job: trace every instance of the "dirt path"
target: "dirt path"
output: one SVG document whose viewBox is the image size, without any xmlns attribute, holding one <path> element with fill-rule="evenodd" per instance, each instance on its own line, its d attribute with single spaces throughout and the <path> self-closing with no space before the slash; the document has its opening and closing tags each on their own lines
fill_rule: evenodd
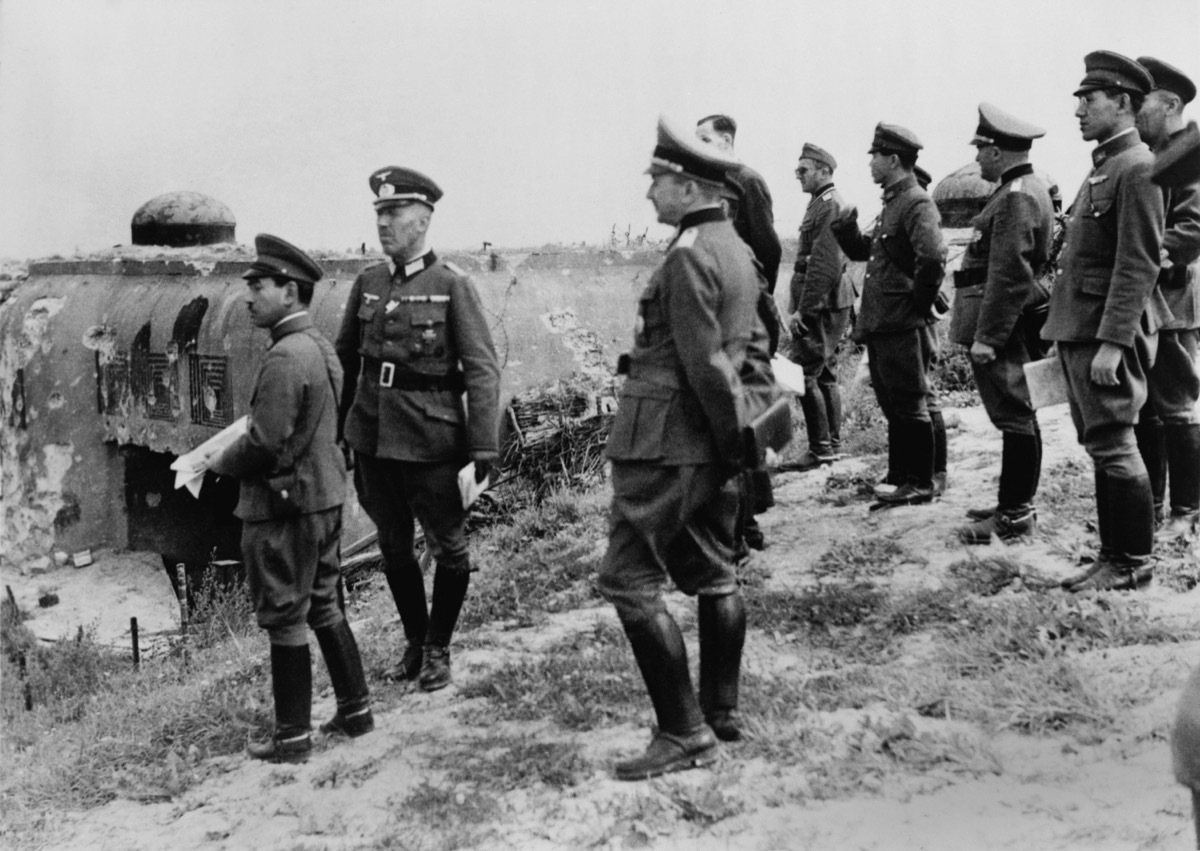
<svg viewBox="0 0 1200 851">
<path fill-rule="evenodd" d="M 51 846 L 62 849 L 192 849 L 495 848 L 810 849 L 816 851 L 875 849 L 1088 851 L 1193 847 L 1189 796 L 1172 779 L 1166 737 L 1181 687 L 1200 650 L 1194 643 L 1124 647 L 1091 654 L 1082 664 L 1096 683 L 1145 683 L 1145 699 L 1121 711 L 1117 734 L 1084 742 L 1071 735 L 990 734 L 952 719 L 909 718 L 918 729 L 956 730 L 978 742 L 979 765 L 884 775 L 852 796 L 823 801 L 803 771 L 740 755 L 739 745 L 727 746 L 714 769 L 691 771 L 651 783 L 618 783 L 602 767 L 644 742 L 645 730 L 613 725 L 576 736 L 597 770 L 564 793 L 539 784 L 500 795 L 494 830 L 481 845 L 454 844 L 452 822 L 436 837 L 388 830 L 402 818 L 401 803 L 426 780 L 437 780 L 428 759 L 447 738 L 459 740 L 473 732 L 458 720 L 465 702 L 455 686 L 434 695 L 407 692 L 395 709 L 379 714 L 377 732 L 362 739 L 323 747 L 303 766 L 271 767 L 235 755 L 215 761 L 216 775 L 169 802 L 117 801 L 88 813 L 62 816 Z M 778 476 L 777 506 L 761 519 L 770 546 L 760 557 L 768 588 L 802 588 L 814 584 L 814 562 L 835 543 L 865 536 L 887 535 L 921 558 L 895 565 L 891 581 L 897 587 L 935 586 L 946 578 L 948 566 L 967 555 L 952 535 L 966 508 L 992 501 L 1000 441 L 978 408 L 950 411 L 951 487 L 938 504 L 869 514 L 861 500 L 839 506 L 825 497 L 829 476 L 852 476 L 875 468 L 879 459 L 850 460 L 824 471 Z M 547 628 L 488 632 L 456 656 L 455 680 L 463 684 L 510 658 L 537 653 L 549 635 L 587 630 L 616 620 L 605 607 L 555 616 Z M 1009 554 L 1055 578 L 1073 571 L 1063 553 L 1088 532 L 1064 524 L 1054 536 L 1009 547 L 975 548 L 976 555 Z M 750 673 L 796 668 L 796 677 L 806 672 L 793 644 L 752 627 L 744 664 Z M 1179 593 L 1156 584 L 1140 595 L 1148 617 L 1167 625 L 1192 622 L 1198 592 Z M 1072 458 L 1086 464 L 1063 407 L 1042 412 L 1047 470 Z M 902 714 L 876 705 L 813 715 L 812 722 L 857 738 Z M 737 800 L 739 813 L 710 823 L 663 810 L 662 801 Z M 554 738 L 563 733 L 525 724 L 512 732 Z M 315 719 L 333 711 L 327 694 L 314 706 Z"/>
</svg>

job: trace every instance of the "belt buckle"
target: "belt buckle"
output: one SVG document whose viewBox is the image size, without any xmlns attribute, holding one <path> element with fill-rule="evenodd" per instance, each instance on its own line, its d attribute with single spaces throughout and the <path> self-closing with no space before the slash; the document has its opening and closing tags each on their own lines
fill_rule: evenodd
<svg viewBox="0 0 1200 851">
<path fill-rule="evenodd" d="M 390 362 L 386 362 L 381 365 L 379 381 L 379 386 L 385 388 L 391 388 L 393 383 L 395 370 L 395 364 Z"/>
</svg>

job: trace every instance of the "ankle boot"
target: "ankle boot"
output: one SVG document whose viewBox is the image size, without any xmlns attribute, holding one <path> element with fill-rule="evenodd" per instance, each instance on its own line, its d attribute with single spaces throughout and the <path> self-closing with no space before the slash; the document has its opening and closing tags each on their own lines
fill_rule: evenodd
<svg viewBox="0 0 1200 851">
<path fill-rule="evenodd" d="M 275 717 L 275 726 L 272 738 L 264 743 L 250 743 L 247 750 L 250 757 L 267 761 L 297 763 L 306 761 L 312 749 L 311 734 L 311 657 L 308 645 L 290 646 L 271 644 L 271 670 Z"/>
<path fill-rule="evenodd" d="M 616 764 L 616 774 L 619 779 L 640 779 L 704 764 L 715 758 L 716 739 L 706 724 L 691 681 L 683 638 L 674 619 L 663 609 L 635 621 L 623 620 L 623 625 L 655 711 L 658 729 L 643 756 Z"/>
<path fill-rule="evenodd" d="M 1146 417 L 1146 408 L 1142 410 L 1143 417 L 1134 428 L 1134 432 L 1138 448 L 1146 468 L 1153 499 L 1153 514 L 1156 526 L 1163 522 L 1166 487 L 1167 464 L 1166 431 L 1161 421 L 1156 417 Z"/>
<path fill-rule="evenodd" d="M 740 592 L 718 597 L 700 596 L 698 600 L 698 620 L 700 657 L 699 678 L 699 701 L 704 717 L 718 738 L 724 741 L 738 740 L 741 736 L 737 714 L 740 668 L 746 628 L 746 616 L 744 602 Z"/>
<path fill-rule="evenodd" d="M 331 720 L 321 725 L 320 730 L 325 734 L 339 733 L 354 737 L 364 735 L 374 729 L 373 715 L 370 708 L 369 693 L 357 644 L 348 623 L 344 620 L 335 625 L 314 630 L 326 664 L 337 700 L 337 712 Z"/>
</svg>

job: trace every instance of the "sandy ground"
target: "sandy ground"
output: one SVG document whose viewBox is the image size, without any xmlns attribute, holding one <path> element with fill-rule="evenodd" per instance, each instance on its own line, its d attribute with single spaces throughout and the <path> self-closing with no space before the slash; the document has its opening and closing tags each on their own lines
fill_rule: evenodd
<svg viewBox="0 0 1200 851">
<path fill-rule="evenodd" d="M 601 769 L 566 792 L 540 787 L 504 794 L 499 837 L 477 847 L 500 848 L 804 849 L 831 851 L 1044 849 L 1062 851 L 1194 848 L 1189 794 L 1173 781 L 1166 738 L 1184 680 L 1200 656 L 1196 643 L 1121 648 L 1099 653 L 1085 662 L 1098 680 L 1146 682 L 1148 702 L 1123 714 L 1118 734 L 1087 744 L 1072 737 L 1004 735 L 987 737 L 988 770 L 931 772 L 889 778 L 849 799 L 795 802 L 810 781 L 802 772 L 740 757 L 737 744 L 725 747 L 718 765 L 649 783 L 619 783 Z M 410 834 L 394 845 L 382 842 L 399 803 L 431 773 L 426 758 L 441 736 L 460 738 L 467 732 L 455 714 L 465 704 L 454 686 L 436 694 L 406 693 L 396 709 L 380 714 L 374 735 L 321 748 L 305 766 L 273 767 L 236 755 L 220 759 L 225 772 L 166 802 L 118 801 L 83 814 L 62 814 L 51 847 L 63 849 L 322 849 L 435 847 Z M 847 460 L 828 470 L 777 476 L 777 506 L 761 519 L 770 545 L 761 556 L 773 582 L 799 587 L 812 580 L 812 563 L 833 542 L 857 534 L 893 534 L 928 563 L 897 567 L 893 582 L 920 584 L 934 581 L 965 552 L 952 535 L 966 508 L 992 500 L 1000 440 L 977 407 L 950 412 L 951 487 L 938 504 L 869 514 L 861 502 L 838 508 L 816 499 L 829 475 L 865 469 L 867 460 Z M 115 643 L 127 640 L 128 618 L 136 613 L 145 629 L 169 628 L 176 615 L 169 585 L 155 558 L 102 553 L 92 568 L 62 568 L 42 576 L 5 575 L 22 606 L 38 612 L 30 627 L 50 637 L 68 634 L 80 623 L 95 623 L 99 634 Z M 673 818 L 605 833 L 596 827 L 667 789 L 701 794 L 718 787 L 744 802 L 742 813 L 707 827 Z M 548 628 L 488 633 L 455 657 L 455 679 L 465 682 L 515 653 L 534 653 L 553 634 L 588 629 L 613 615 L 599 608 L 554 617 Z M 600 767 L 635 750 L 645 739 L 645 731 L 621 725 L 583 734 L 578 739 Z M 1087 461 L 1076 442 L 1064 407 L 1042 411 L 1047 470 L 1068 457 Z M 1150 617 L 1169 623 L 1191 622 L 1200 592 L 1177 593 L 1156 585 L 1139 595 Z M 1045 539 L 1013 546 L 976 549 L 977 554 L 1007 552 L 1057 577 L 1074 569 Z M 776 640 L 751 626 L 745 667 L 764 670 L 781 665 Z M 822 723 L 860 728 L 866 716 L 887 711 L 870 709 L 822 719 Z M 56 589 L 60 605 L 38 610 L 35 598 L 42 587 Z M 327 694 L 314 706 L 314 718 L 333 710 Z"/>
</svg>

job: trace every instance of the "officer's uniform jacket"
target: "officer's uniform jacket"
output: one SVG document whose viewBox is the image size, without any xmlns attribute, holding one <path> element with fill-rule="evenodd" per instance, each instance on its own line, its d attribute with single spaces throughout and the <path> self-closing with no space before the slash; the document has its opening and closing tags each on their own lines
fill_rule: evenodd
<svg viewBox="0 0 1200 851">
<path fill-rule="evenodd" d="M 680 229 L 640 297 L 628 372 L 606 451 L 609 459 L 672 466 L 739 461 L 745 412 L 740 373 L 745 362 L 747 345 L 758 323 L 756 305 L 760 290 L 752 256 L 720 209 L 706 209 L 688 214 L 680 223 Z"/>
<path fill-rule="evenodd" d="M 788 312 L 810 317 L 824 310 L 837 310 L 852 307 L 855 295 L 852 283 L 845 275 L 846 259 L 830 229 L 830 225 L 845 209 L 845 204 L 832 183 L 813 194 L 807 206 L 799 232 L 799 244 L 789 296 Z"/>
<path fill-rule="evenodd" d="M 954 314 L 951 333 L 954 341 L 968 346 L 977 341 L 999 350 L 1009 340 L 1023 308 L 1046 302 L 1045 290 L 1035 285 L 1048 261 L 1054 221 L 1053 206 L 1047 184 L 1027 163 L 1006 171 L 998 187 L 989 197 L 982 211 L 972 220 L 973 234 L 955 278 Z"/>
<path fill-rule="evenodd" d="M 867 261 L 861 302 L 853 337 L 860 342 L 871 334 L 907 330 L 931 323 L 930 311 L 944 272 L 947 249 L 940 228 L 940 216 L 932 199 L 917 183 L 915 176 L 909 174 L 886 189 L 883 195 L 883 207 L 873 232 L 869 238 L 863 235 L 854 223 L 834 231 L 840 246 L 850 261 Z"/>
<path fill-rule="evenodd" d="M 278 519 L 272 509 L 269 479 L 295 472 L 293 481 L 289 481 L 289 498 L 304 514 L 338 507 L 344 502 L 346 474 L 343 456 L 337 445 L 337 407 L 342 388 L 343 373 L 331 344 L 316 330 L 307 312 L 285 318 L 271 329 L 271 343 L 257 375 L 251 399 L 247 432 L 209 463 L 213 472 L 240 478 L 240 498 L 234 514 L 245 522 Z"/>
<path fill-rule="evenodd" d="M 742 164 L 729 170 L 726 179 L 736 188 L 739 198 L 729 203 L 730 213 L 735 231 L 749 247 L 760 264 L 767 282 L 767 293 L 774 293 L 783 248 L 774 227 L 772 199 L 764 179 L 750 167 Z"/>
<path fill-rule="evenodd" d="M 1083 183 L 1072 206 L 1059 263 L 1060 271 L 1053 288 L 1047 320 L 1042 330 L 1042 338 L 1053 341 L 1104 341 L 1130 348 L 1141 331 L 1143 315 L 1148 319 L 1143 330 L 1154 333 L 1164 317 L 1153 309 L 1151 298 L 1160 268 L 1164 207 L 1162 191 L 1149 180 L 1154 156 L 1133 130 L 1117 135 L 1096 147 L 1092 152 L 1093 170 Z"/>
<path fill-rule="evenodd" d="M 1192 183 L 1185 186 L 1165 189 L 1165 231 L 1162 246 L 1172 264 L 1160 272 L 1159 287 L 1174 318 L 1165 327 L 1172 330 L 1200 328 L 1200 213 L 1200 183 Z"/>
<path fill-rule="evenodd" d="M 478 293 L 468 277 L 454 265 L 440 260 L 430 251 L 393 272 L 390 264 L 373 265 L 359 274 L 351 289 L 335 347 L 348 376 L 358 378 L 352 402 L 348 395 L 342 399 L 347 412 L 343 436 L 354 451 L 379 458 L 420 462 L 446 462 L 470 459 L 491 460 L 498 456 L 499 366 Z"/>
</svg>

